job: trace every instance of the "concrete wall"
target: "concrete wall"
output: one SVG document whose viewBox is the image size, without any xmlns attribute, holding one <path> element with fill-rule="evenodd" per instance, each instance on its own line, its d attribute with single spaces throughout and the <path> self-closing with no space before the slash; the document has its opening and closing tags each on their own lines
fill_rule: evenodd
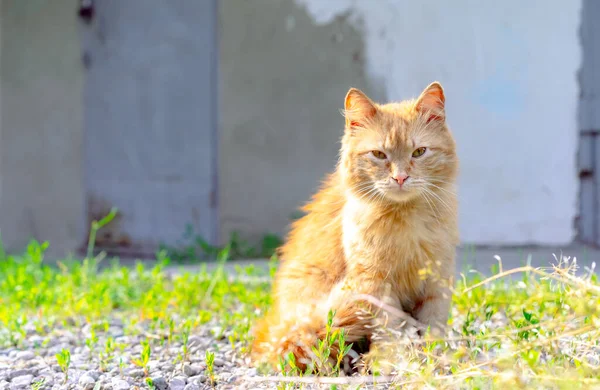
<svg viewBox="0 0 600 390">
<path fill-rule="evenodd" d="M 538 0 L 526 2 L 515 0 L 494 3 L 465 0 L 451 2 L 379 0 L 376 7 L 371 0 L 291 0 L 274 3 L 270 1 L 227 1 L 221 3 L 222 63 L 222 174 L 222 210 L 225 230 L 235 228 L 254 233 L 268 229 L 283 230 L 288 216 L 315 188 L 319 179 L 334 166 L 342 122 L 338 112 L 348 86 L 365 87 L 378 98 L 396 100 L 416 96 L 431 80 L 441 80 L 447 91 L 448 119 L 457 139 L 462 165 L 459 187 L 461 206 L 461 234 L 464 242 L 482 244 L 567 243 L 573 240 L 578 188 L 576 167 L 578 86 L 577 75 L 581 60 L 579 31 L 581 1 Z"/>
<path fill-rule="evenodd" d="M 75 248 L 82 240 L 84 233 L 83 225 L 82 122 L 83 104 L 82 97 L 83 75 L 76 11 L 78 0 L 1 0 L 0 42 L 2 54 L 0 58 L 0 100 L 1 104 L 0 131 L 0 230 L 7 250 L 21 250 L 32 237 L 50 241 L 52 252 L 63 254 Z"/>
<path fill-rule="evenodd" d="M 576 158 L 578 85 L 576 75 L 582 58 L 578 36 L 581 1 L 537 0 L 490 3 L 462 0 L 451 2 L 378 0 L 376 8 L 370 0 L 228 0 L 219 2 L 220 67 L 219 84 L 220 127 L 219 164 L 219 202 L 222 240 L 233 230 L 240 230 L 246 237 L 259 238 L 265 232 L 283 233 L 296 209 L 315 191 L 322 177 L 334 167 L 344 120 L 339 113 L 344 95 L 350 86 L 362 88 L 378 101 L 411 98 L 433 79 L 441 80 L 447 91 L 449 121 L 457 137 L 462 161 L 460 184 L 462 241 L 479 244 L 565 243 L 573 240 L 578 186 L 575 163 Z M 3 0 L 0 5 L 0 230 L 8 249 L 20 250 L 31 237 L 50 241 L 56 254 L 74 250 L 85 237 L 83 152 L 84 74 L 76 0 Z"/>
<path fill-rule="evenodd" d="M 119 208 L 120 216 L 98 235 L 97 245 L 119 254 L 152 256 L 162 242 L 173 244 L 182 238 L 188 223 L 199 234 L 212 242 L 216 241 L 218 220 L 216 199 L 217 159 L 217 40 L 217 1 L 104 0 L 96 2 L 94 21 L 83 28 L 83 46 L 87 66 L 85 92 L 85 178 L 88 222 L 102 218 L 112 206 Z"/>
<path fill-rule="evenodd" d="M 366 74 L 364 66 L 365 50 L 363 38 L 357 26 L 342 14 L 325 24 L 317 23 L 308 11 L 291 0 L 259 0 L 255 1 L 220 1 L 220 176 L 220 205 L 223 240 L 235 229 L 247 236 L 256 239 L 266 232 L 282 233 L 299 206 L 314 192 L 325 173 L 332 170 L 337 159 L 338 141 L 342 134 L 343 118 L 339 112 L 346 92 L 350 85 L 362 88 L 376 97 L 383 98 L 381 90 Z"/>
</svg>

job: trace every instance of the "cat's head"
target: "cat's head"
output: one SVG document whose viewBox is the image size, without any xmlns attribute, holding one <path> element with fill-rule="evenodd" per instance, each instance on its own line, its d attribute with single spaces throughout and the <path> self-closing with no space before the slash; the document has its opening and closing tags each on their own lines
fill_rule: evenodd
<svg viewBox="0 0 600 390">
<path fill-rule="evenodd" d="M 346 96 L 344 113 L 346 120 L 345 132 L 342 142 L 340 167 L 344 183 L 357 197 L 370 201 L 404 202 L 420 196 L 425 200 L 435 199 L 436 189 L 443 188 L 453 183 L 457 174 L 458 166 L 454 140 L 446 124 L 445 107 L 445 98 L 442 86 L 437 81 L 427 87 L 417 99 L 382 105 L 376 104 L 358 89 L 351 88 Z"/>
</svg>

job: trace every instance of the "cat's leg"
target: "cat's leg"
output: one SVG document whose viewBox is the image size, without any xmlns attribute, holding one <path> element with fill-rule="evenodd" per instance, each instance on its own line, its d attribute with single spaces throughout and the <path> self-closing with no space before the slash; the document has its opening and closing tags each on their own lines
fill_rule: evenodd
<svg viewBox="0 0 600 390">
<path fill-rule="evenodd" d="M 430 327 L 431 334 L 438 337 L 444 335 L 446 330 L 451 300 L 450 291 L 437 291 L 423 297 L 422 300 L 417 303 L 419 305 L 416 309 L 416 319 L 424 325 Z"/>
<path fill-rule="evenodd" d="M 390 284 L 384 280 L 371 277 L 349 275 L 350 277 L 335 286 L 329 298 L 329 307 L 336 309 L 337 324 L 345 329 L 348 341 L 357 344 L 357 340 L 364 338 L 368 339 L 368 350 L 360 350 L 361 355 L 358 360 L 353 360 L 354 367 L 365 373 L 369 372 L 376 367 L 383 373 L 391 372 L 392 367 L 388 364 L 397 351 L 398 330 L 407 325 L 407 321 L 415 321 L 409 314 L 404 312 L 398 296 L 394 295 Z"/>
<path fill-rule="evenodd" d="M 413 311 L 416 319 L 424 325 L 431 327 L 431 334 L 439 337 L 444 335 L 446 331 L 452 295 L 454 264 L 454 260 L 449 260 L 444 263 L 445 267 L 438 266 L 435 271 L 425 283 L 424 293 L 417 302 Z"/>
</svg>

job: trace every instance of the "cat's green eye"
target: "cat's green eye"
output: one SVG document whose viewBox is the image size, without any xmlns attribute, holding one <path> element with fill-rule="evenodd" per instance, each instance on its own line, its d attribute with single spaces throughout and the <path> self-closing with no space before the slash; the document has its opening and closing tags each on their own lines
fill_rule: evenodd
<svg viewBox="0 0 600 390">
<path fill-rule="evenodd" d="M 425 153 L 426 149 L 425 147 L 420 147 L 413 151 L 412 156 L 414 158 L 420 157 L 421 156 Z"/>
<path fill-rule="evenodd" d="M 377 150 L 374 150 L 370 153 L 372 153 L 372 155 L 378 159 L 382 159 L 382 160 L 387 158 L 386 154 L 382 152 Z"/>
</svg>

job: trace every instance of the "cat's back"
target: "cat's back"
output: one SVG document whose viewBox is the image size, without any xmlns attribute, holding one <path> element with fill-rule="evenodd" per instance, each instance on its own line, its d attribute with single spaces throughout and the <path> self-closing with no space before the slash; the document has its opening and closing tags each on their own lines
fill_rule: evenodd
<svg viewBox="0 0 600 390">
<path fill-rule="evenodd" d="M 319 192 L 314 195 L 310 203 L 303 207 L 305 215 L 293 223 L 285 244 L 280 248 L 279 255 L 281 263 L 281 271 L 278 275 L 278 279 L 303 279 L 302 283 L 310 283 L 312 288 L 319 285 L 325 286 L 330 285 L 341 278 L 345 271 L 344 252 L 342 246 L 342 212 L 345 201 L 344 192 L 340 185 L 338 176 L 335 172 L 327 178 Z"/>
</svg>

